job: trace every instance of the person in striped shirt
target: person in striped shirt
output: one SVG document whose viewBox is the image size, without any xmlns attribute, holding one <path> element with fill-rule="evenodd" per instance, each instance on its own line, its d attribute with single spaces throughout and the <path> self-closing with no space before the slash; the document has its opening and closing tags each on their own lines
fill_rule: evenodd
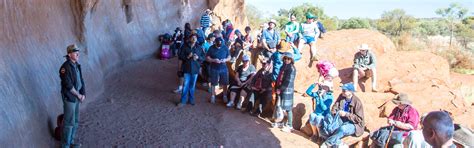
<svg viewBox="0 0 474 148">
<path fill-rule="evenodd" d="M 200 22 L 202 29 L 207 37 L 210 32 L 209 30 L 212 23 L 212 19 L 211 15 L 212 11 L 209 9 L 207 9 L 203 15 L 201 17 Z"/>
</svg>

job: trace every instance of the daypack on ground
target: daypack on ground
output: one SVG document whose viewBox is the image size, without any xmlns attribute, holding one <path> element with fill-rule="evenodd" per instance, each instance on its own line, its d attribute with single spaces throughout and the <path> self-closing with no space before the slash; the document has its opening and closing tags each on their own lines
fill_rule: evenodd
<svg viewBox="0 0 474 148">
<path fill-rule="evenodd" d="M 160 59 L 168 59 L 172 57 L 172 54 L 170 49 L 170 45 L 172 41 L 172 38 L 170 34 L 163 34 L 165 35 L 160 35 L 159 40 L 161 42 L 161 46 L 159 50 L 160 50 Z"/>
<path fill-rule="evenodd" d="M 64 125 L 64 114 L 60 114 L 57 118 L 57 127 L 55 129 L 54 134 L 54 138 L 59 141 L 61 140 L 61 137 Z"/>
</svg>

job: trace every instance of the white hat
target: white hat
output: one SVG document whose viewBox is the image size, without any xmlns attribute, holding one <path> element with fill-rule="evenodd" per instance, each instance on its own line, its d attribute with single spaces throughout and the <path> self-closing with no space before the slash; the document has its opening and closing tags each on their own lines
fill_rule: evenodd
<svg viewBox="0 0 474 148">
<path fill-rule="evenodd" d="M 272 19 L 267 23 L 274 23 L 276 26 L 277 22 L 275 19 L 274 19 Z"/>
<path fill-rule="evenodd" d="M 366 44 L 362 44 L 357 48 L 360 50 L 368 50 L 371 48 Z"/>
</svg>

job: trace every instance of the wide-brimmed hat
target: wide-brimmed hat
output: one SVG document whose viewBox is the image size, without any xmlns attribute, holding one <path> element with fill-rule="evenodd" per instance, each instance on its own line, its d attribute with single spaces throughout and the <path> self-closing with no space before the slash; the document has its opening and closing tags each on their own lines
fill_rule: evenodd
<svg viewBox="0 0 474 148">
<path fill-rule="evenodd" d="M 287 42 L 283 40 L 280 42 L 280 45 L 278 49 L 278 52 L 285 53 L 285 52 L 289 52 L 291 48 L 291 45 Z"/>
<path fill-rule="evenodd" d="M 412 103 L 409 99 L 407 94 L 403 93 L 399 93 L 401 94 L 396 95 L 392 100 L 393 103 L 397 105 L 403 104 L 408 105 L 412 104 Z"/>
<path fill-rule="evenodd" d="M 351 82 L 352 83 L 347 83 L 342 85 L 341 88 L 343 90 L 354 92 L 355 92 L 355 88 L 353 83 Z"/>
<path fill-rule="evenodd" d="M 78 52 L 79 50 L 78 46 L 76 44 L 72 44 L 68 46 L 67 47 L 67 51 L 68 55 L 69 53 Z"/>
<path fill-rule="evenodd" d="M 458 124 L 454 124 L 455 128 L 453 139 L 458 143 L 464 146 L 465 147 L 474 147 L 474 131 L 468 128 Z"/>
<path fill-rule="evenodd" d="M 205 12 L 213 12 L 209 9 L 206 9 Z"/>
<path fill-rule="evenodd" d="M 360 44 L 362 45 L 358 46 L 358 49 L 361 50 L 368 50 L 371 48 L 367 45 L 369 44 Z"/>
<path fill-rule="evenodd" d="M 277 21 L 275 19 L 271 19 L 268 23 L 268 24 L 273 23 L 276 25 L 277 25 Z"/>
<path fill-rule="evenodd" d="M 289 52 L 284 52 L 283 55 L 282 59 L 283 58 L 289 58 L 293 60 L 294 60 L 294 58 L 293 53 Z"/>
</svg>

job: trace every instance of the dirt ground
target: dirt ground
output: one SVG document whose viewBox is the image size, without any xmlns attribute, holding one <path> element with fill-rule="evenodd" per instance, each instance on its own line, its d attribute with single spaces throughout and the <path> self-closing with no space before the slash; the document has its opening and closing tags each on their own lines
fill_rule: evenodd
<svg viewBox="0 0 474 148">
<path fill-rule="evenodd" d="M 104 94 L 97 101 L 89 103 L 81 112 L 80 126 L 77 134 L 78 140 L 85 147 L 133 147 L 137 146 L 180 147 L 186 146 L 197 147 L 215 147 L 219 146 L 230 147 L 313 147 L 318 146 L 299 132 L 285 133 L 277 129 L 272 129 L 269 122 L 234 109 L 226 109 L 221 101 L 215 105 L 208 103 L 209 93 L 200 89 L 196 93 L 196 106 L 188 105 L 182 108 L 176 108 L 180 96 L 171 92 L 177 85 L 176 70 L 176 60 L 161 61 L 154 59 L 147 59 L 126 65 L 107 77 Z"/>
</svg>

